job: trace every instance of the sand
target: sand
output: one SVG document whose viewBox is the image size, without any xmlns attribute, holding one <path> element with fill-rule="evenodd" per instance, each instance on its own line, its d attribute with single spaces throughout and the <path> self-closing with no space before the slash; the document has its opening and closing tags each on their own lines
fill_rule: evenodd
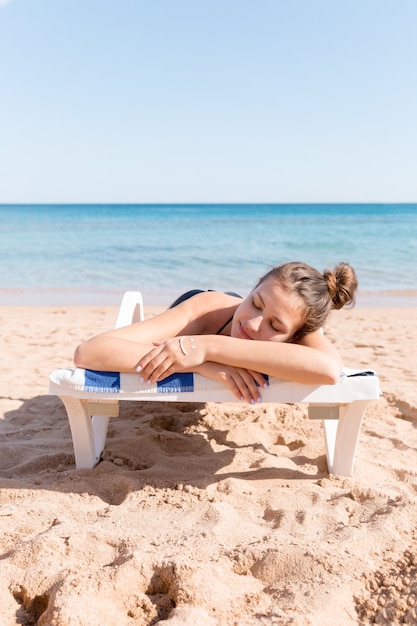
<svg viewBox="0 0 417 626">
<path fill-rule="evenodd" d="M 76 470 L 67 418 L 59 398 L 47 396 L 47 374 L 55 368 L 71 366 L 73 349 L 79 341 L 114 325 L 115 307 L 4 307 L 0 307 L 1 354 L 0 433 L 0 624 L 72 626 L 147 625 L 166 622 L 171 626 L 246 626 L 258 624 L 336 626 L 354 624 L 417 624 L 417 462 L 416 307 L 359 308 L 334 314 L 325 330 L 338 346 L 348 367 L 374 367 L 380 377 L 383 395 L 367 409 L 352 479 L 327 475 L 321 422 L 307 421 L 305 406 L 269 404 L 243 408 L 236 404 L 122 403 L 120 417 L 111 421 L 103 461 L 93 470 Z"/>
</svg>

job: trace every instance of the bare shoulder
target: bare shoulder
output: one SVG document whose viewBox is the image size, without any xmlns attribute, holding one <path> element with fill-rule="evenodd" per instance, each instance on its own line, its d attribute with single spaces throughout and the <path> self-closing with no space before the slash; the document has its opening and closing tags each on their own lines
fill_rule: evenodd
<svg viewBox="0 0 417 626">
<path fill-rule="evenodd" d="M 220 327 L 227 322 L 234 313 L 237 307 L 243 300 L 237 296 L 215 291 L 209 291 L 200 293 L 192 297 L 175 307 L 182 316 L 189 321 L 188 327 L 184 329 L 184 333 L 215 334 Z"/>
<path fill-rule="evenodd" d="M 325 352 L 332 354 L 337 354 L 336 348 L 326 335 L 320 329 L 311 333 L 310 333 L 297 342 L 299 345 L 303 345 L 312 348 Z"/>
<path fill-rule="evenodd" d="M 201 292 L 175 306 L 143 322 L 138 322 L 130 326 L 108 332 L 107 334 L 130 340 L 147 343 L 156 340 L 186 334 L 214 334 L 233 314 L 241 300 L 240 298 L 219 292 Z"/>
<path fill-rule="evenodd" d="M 184 301 L 175 308 L 180 307 L 184 309 L 188 309 L 196 312 L 196 314 L 201 314 L 210 311 L 214 311 L 223 308 L 239 304 L 242 300 L 241 298 L 223 292 L 213 291 L 206 291 L 199 293 Z"/>
</svg>

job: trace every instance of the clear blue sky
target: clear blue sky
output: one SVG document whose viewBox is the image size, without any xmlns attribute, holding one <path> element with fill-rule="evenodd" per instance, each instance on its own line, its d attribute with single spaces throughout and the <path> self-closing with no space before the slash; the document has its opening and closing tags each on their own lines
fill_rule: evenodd
<svg viewBox="0 0 417 626">
<path fill-rule="evenodd" d="M 0 202 L 417 202 L 417 0 L 0 0 Z"/>
</svg>

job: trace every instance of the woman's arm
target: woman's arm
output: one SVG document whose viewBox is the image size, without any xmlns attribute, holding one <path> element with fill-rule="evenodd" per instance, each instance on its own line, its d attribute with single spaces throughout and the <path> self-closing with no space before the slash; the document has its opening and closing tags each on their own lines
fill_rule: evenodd
<svg viewBox="0 0 417 626">
<path fill-rule="evenodd" d="M 103 333 L 79 345 L 76 349 L 74 355 L 74 363 L 76 367 L 101 371 L 134 372 L 141 357 L 147 354 L 151 350 L 152 345 L 124 339 L 107 333 Z"/>
<path fill-rule="evenodd" d="M 179 335 L 214 333 L 233 313 L 240 300 L 219 292 L 203 292 L 183 302 L 177 306 L 147 320 L 118 329 L 109 331 L 96 336 L 78 346 L 74 355 L 74 363 L 78 367 L 107 371 L 133 372 L 141 358 L 152 349 L 153 342 L 169 337 L 175 337 Z"/>
<path fill-rule="evenodd" d="M 225 346 L 221 345 L 219 341 L 215 341 L 208 347 L 211 360 L 218 361 L 228 365 L 253 369 L 278 378 L 304 384 L 335 384 L 339 379 L 343 366 L 341 358 L 333 344 L 319 331 L 309 334 L 300 343 L 270 342 L 251 341 L 249 346 L 245 346 L 246 341 L 244 340 L 230 338 L 233 344 L 225 350 Z M 219 340 L 225 339 L 219 336 Z"/>
<path fill-rule="evenodd" d="M 144 380 L 156 381 L 176 371 L 191 370 L 205 362 L 212 362 L 238 368 L 259 372 L 290 381 L 306 384 L 334 384 L 338 379 L 342 370 L 342 362 L 338 353 L 333 345 L 321 332 L 317 331 L 309 335 L 297 344 L 269 341 L 254 341 L 221 336 L 194 336 L 192 343 L 189 336 L 183 341 L 187 354 L 182 353 L 178 338 L 161 342 L 138 361 Z"/>
</svg>

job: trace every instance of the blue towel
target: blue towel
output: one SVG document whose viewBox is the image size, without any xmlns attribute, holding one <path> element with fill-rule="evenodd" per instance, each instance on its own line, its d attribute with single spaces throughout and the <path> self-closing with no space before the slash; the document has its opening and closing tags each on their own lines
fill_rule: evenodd
<svg viewBox="0 0 417 626">
<path fill-rule="evenodd" d="M 116 372 L 106 372 L 90 370 L 86 369 L 84 377 L 84 388 L 86 392 L 117 393 L 121 393 L 121 380 L 120 373 Z M 156 391 L 159 393 L 169 393 L 194 392 L 194 377 L 193 373 L 180 373 L 178 374 L 173 374 L 156 383 Z M 147 385 L 139 382 L 138 376 L 138 388 L 149 389 Z"/>
<path fill-rule="evenodd" d="M 94 392 L 98 391 L 103 392 L 120 392 L 120 373 L 114 372 L 102 372 L 85 369 L 85 379 L 84 383 L 86 392 Z"/>
</svg>

